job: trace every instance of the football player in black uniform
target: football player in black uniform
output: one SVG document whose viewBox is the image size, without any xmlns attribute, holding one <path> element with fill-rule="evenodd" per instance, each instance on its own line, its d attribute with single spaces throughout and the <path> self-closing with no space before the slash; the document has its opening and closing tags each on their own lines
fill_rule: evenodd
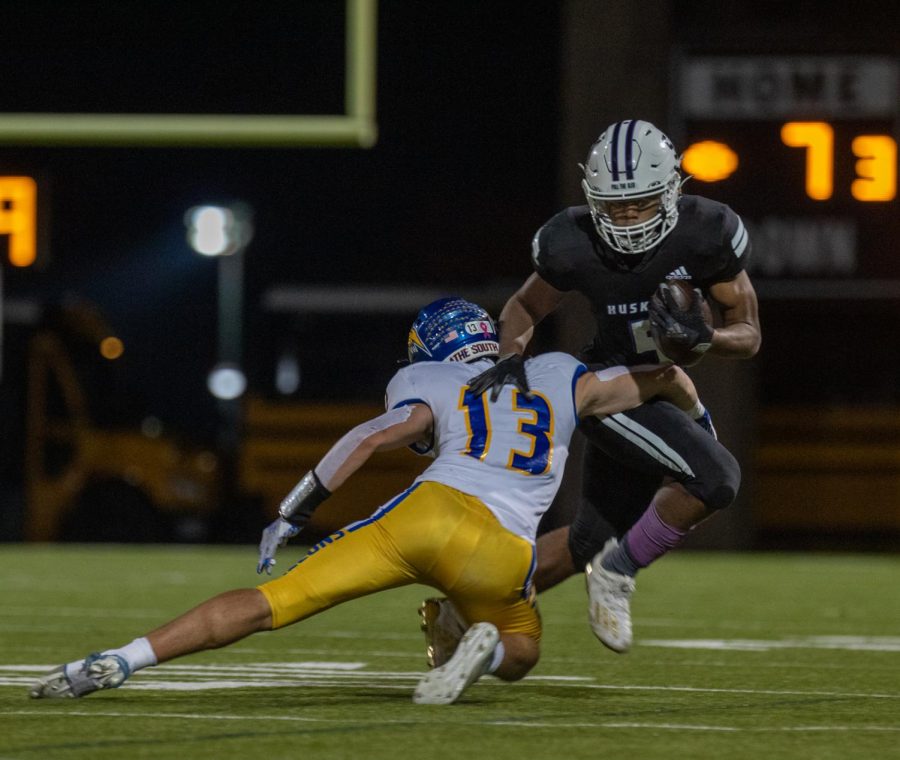
<svg viewBox="0 0 900 760">
<path fill-rule="evenodd" d="M 680 160 L 669 138 L 647 121 L 628 120 L 609 125 L 589 151 L 582 184 L 588 205 L 564 209 L 541 227 L 533 239 L 532 258 L 535 271 L 505 305 L 500 317 L 502 361 L 472 382 L 474 391 L 491 389 L 493 396 L 508 381 L 527 391 L 522 370 L 523 354 L 537 324 L 558 307 L 568 291 L 579 291 L 589 300 L 596 323 L 596 336 L 582 358 L 594 369 L 618 364 L 633 365 L 668 361 L 656 349 L 650 326 L 693 351 L 744 359 L 757 353 L 761 341 L 756 294 L 745 270 L 750 251 L 749 236 L 740 218 L 727 205 L 681 192 Z M 535 582 L 539 592 L 585 568 L 590 602 L 589 617 L 594 634 L 613 651 L 627 652 L 632 642 L 630 603 L 636 573 L 678 544 L 692 527 L 732 502 L 739 486 L 740 470 L 735 458 L 716 440 L 709 414 L 699 406 L 694 419 L 664 401 L 646 403 L 635 410 L 581 423 L 588 442 L 584 456 L 582 496 L 572 525 L 544 534 L 538 541 L 538 569 Z M 720 307 L 721 326 L 710 328 L 701 316 L 699 299 L 685 312 L 672 302 L 651 298 L 661 282 L 685 279 Z M 450 615 L 431 599 L 420 610 L 426 637 Z"/>
</svg>

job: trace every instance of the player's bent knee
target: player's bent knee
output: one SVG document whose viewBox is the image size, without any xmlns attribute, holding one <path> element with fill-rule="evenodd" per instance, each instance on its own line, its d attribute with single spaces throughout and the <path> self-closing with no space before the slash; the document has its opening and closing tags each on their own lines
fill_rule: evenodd
<svg viewBox="0 0 900 760">
<path fill-rule="evenodd" d="M 740 466 L 737 461 L 728 451 L 723 448 L 721 454 L 717 457 L 714 472 L 710 473 L 707 479 L 708 484 L 704 495 L 701 499 L 708 508 L 714 510 L 720 510 L 726 508 L 732 504 L 736 497 L 740 486 L 741 478 Z"/>
<path fill-rule="evenodd" d="M 709 509 L 718 511 L 726 508 L 731 505 L 736 497 L 737 492 L 735 488 L 723 485 L 712 490 L 706 503 Z"/>
</svg>

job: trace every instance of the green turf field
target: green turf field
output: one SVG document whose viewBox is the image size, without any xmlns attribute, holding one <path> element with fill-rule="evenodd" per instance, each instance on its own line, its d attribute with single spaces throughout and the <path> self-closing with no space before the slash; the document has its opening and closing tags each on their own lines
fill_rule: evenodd
<svg viewBox="0 0 900 760">
<path fill-rule="evenodd" d="M 900 758 L 900 557 L 872 556 L 674 554 L 641 575 L 634 604 L 636 646 L 628 655 L 614 655 L 595 642 L 587 625 L 582 580 L 573 579 L 540 598 L 545 625 L 542 660 L 529 679 L 512 685 L 485 677 L 452 706 L 416 706 L 409 697 L 425 663 L 415 614 L 422 587 L 402 589 L 354 602 L 284 631 L 259 635 L 228 649 L 195 656 L 141 672 L 119 690 L 61 702 L 29 700 L 25 689 L 34 674 L 97 649 L 120 645 L 220 590 L 255 584 L 255 548 L 7 547 L 0 547 L 0 760 L 40 758 L 301 758 L 532 759 L 541 758 L 767 758 Z"/>
</svg>

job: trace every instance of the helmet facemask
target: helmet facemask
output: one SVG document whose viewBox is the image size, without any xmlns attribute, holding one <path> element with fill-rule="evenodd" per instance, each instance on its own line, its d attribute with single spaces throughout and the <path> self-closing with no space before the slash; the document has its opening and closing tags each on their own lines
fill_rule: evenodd
<svg viewBox="0 0 900 760">
<path fill-rule="evenodd" d="M 581 166 L 584 173 L 582 185 L 598 235 L 614 250 L 623 254 L 642 254 L 660 243 L 674 228 L 678 220 L 677 203 L 682 182 L 678 169 L 680 162 L 669 139 L 649 122 L 630 120 L 611 125 L 591 148 L 586 165 Z M 610 203 L 636 201 L 659 198 L 657 213 L 647 220 L 631 224 L 616 224 L 608 212 Z"/>
<path fill-rule="evenodd" d="M 677 200 L 680 195 L 681 179 L 676 173 L 672 178 L 663 192 L 642 197 L 658 199 L 657 213 L 648 220 L 631 224 L 615 224 L 608 212 L 608 203 L 620 202 L 624 199 L 614 200 L 602 199 L 593 195 L 587 181 L 583 180 L 582 184 L 591 212 L 591 216 L 598 234 L 613 250 L 625 254 L 641 254 L 654 247 L 673 230 L 678 220 Z M 627 200 L 640 200 L 639 196 Z"/>
</svg>

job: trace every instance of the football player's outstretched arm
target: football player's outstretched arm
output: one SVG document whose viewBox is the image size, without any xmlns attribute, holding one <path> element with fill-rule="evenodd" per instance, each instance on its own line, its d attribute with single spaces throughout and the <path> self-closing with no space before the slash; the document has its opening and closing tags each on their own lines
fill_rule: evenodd
<svg viewBox="0 0 900 760">
<path fill-rule="evenodd" d="M 607 415 L 628 410 L 653 397 L 662 397 L 694 417 L 699 407 L 699 398 L 694 384 L 684 371 L 675 365 L 650 365 L 627 368 L 623 367 L 613 367 L 597 372 L 587 372 L 580 377 L 576 385 L 575 394 L 576 407 L 580 417 L 591 415 Z"/>
<path fill-rule="evenodd" d="M 501 356 L 511 353 L 523 354 L 530 340 L 536 325 L 545 317 L 557 308 L 566 294 L 556 289 L 535 273 L 531 275 L 517 292 L 507 301 L 499 317 L 500 347 Z"/>
<path fill-rule="evenodd" d="M 709 293 L 722 309 L 723 325 L 715 329 L 709 352 L 716 355 L 734 358 L 749 358 L 756 354 L 761 344 L 761 331 L 759 322 L 757 297 L 747 272 L 741 272 L 737 277 L 729 281 L 718 283 L 710 287 Z"/>
<path fill-rule="evenodd" d="M 339 487 L 377 451 L 385 451 L 404 447 L 419 441 L 430 442 L 433 418 L 430 408 L 423 404 L 413 404 L 393 409 L 378 417 L 356 426 L 336 443 L 313 469 L 323 485 L 331 493 Z"/>
<path fill-rule="evenodd" d="M 395 449 L 422 440 L 430 442 L 433 420 L 432 412 L 425 404 L 414 404 L 390 410 L 379 416 L 357 426 L 342 437 L 328 452 L 313 469 L 306 473 L 279 506 L 278 517 L 263 530 L 259 548 L 258 573 L 271 573 L 271 568 L 276 564 L 275 555 L 278 547 L 284 545 L 308 523 L 317 507 L 352 474 L 364 464 L 375 451 Z"/>
</svg>

